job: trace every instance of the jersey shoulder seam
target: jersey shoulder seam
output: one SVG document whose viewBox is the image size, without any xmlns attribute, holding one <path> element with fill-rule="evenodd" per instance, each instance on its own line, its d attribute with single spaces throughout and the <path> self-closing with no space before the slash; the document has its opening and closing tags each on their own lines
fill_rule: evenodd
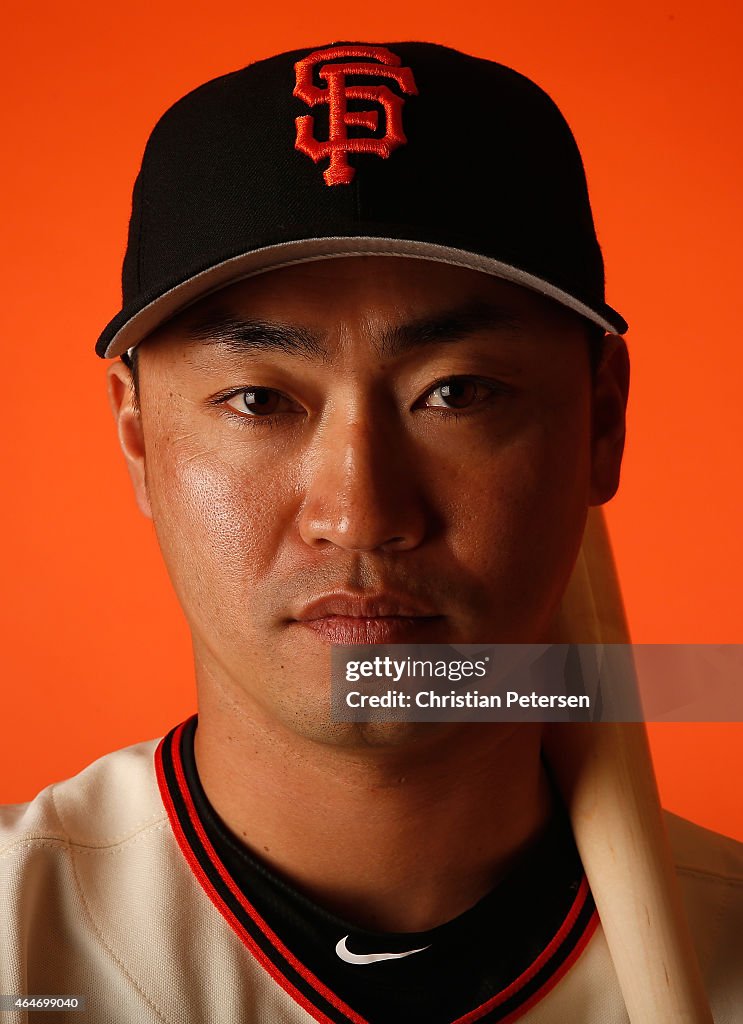
<svg viewBox="0 0 743 1024">
<path fill-rule="evenodd" d="M 124 836 L 116 837 L 109 842 L 97 844 L 74 841 L 68 836 L 45 833 L 29 833 L 19 836 L 0 849 L 0 857 L 6 856 L 20 848 L 57 848 L 62 847 L 79 853 L 88 854 L 102 853 L 111 855 L 117 853 L 127 846 L 146 838 L 146 834 L 152 831 L 162 831 L 168 824 L 166 814 L 162 815 L 148 823 L 144 823 L 135 831 Z"/>
</svg>

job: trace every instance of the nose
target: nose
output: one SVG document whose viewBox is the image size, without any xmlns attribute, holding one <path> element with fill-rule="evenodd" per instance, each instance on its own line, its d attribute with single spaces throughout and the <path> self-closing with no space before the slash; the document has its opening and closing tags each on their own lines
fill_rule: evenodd
<svg viewBox="0 0 743 1024">
<path fill-rule="evenodd" d="M 423 493 L 418 481 L 415 453 L 411 442 L 393 416 L 355 415 L 339 410 L 317 433 L 305 463 L 305 491 L 299 517 L 299 531 L 304 542 L 313 547 L 332 545 L 351 551 L 402 551 L 415 548 L 424 538 L 429 518 Z"/>
</svg>

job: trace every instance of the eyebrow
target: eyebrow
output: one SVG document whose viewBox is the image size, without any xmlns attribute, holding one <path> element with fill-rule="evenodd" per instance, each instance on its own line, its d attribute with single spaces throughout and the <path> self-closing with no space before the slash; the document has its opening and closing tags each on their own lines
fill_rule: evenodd
<svg viewBox="0 0 743 1024">
<path fill-rule="evenodd" d="M 304 327 L 257 319 L 246 319 L 224 310 L 216 310 L 203 315 L 184 326 L 187 338 L 218 344 L 231 352 L 242 354 L 252 351 L 276 351 L 318 359 L 324 356 L 324 348 L 319 337 Z"/>
<path fill-rule="evenodd" d="M 279 352 L 316 360 L 325 361 L 328 355 L 322 336 L 303 326 L 242 317 L 222 308 L 203 314 L 184 326 L 187 338 L 219 345 L 236 354 L 265 351 Z M 426 346 L 460 341 L 477 333 L 521 329 L 522 323 L 512 311 L 486 302 L 471 302 L 386 329 L 372 342 L 380 357 L 392 358 Z"/>
<path fill-rule="evenodd" d="M 414 349 L 434 344 L 453 343 L 478 333 L 508 330 L 518 330 L 521 326 L 520 320 L 509 310 L 486 302 L 471 302 L 433 315 L 420 318 L 384 331 L 376 344 L 380 356 L 392 357 L 404 354 Z"/>
</svg>

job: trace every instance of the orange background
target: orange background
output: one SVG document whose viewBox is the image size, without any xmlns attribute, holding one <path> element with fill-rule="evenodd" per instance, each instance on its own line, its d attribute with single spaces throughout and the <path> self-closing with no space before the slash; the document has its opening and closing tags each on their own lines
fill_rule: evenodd
<svg viewBox="0 0 743 1024">
<path fill-rule="evenodd" d="M 633 374 L 629 441 L 622 489 L 607 511 L 635 641 L 743 643 L 740 443 L 743 439 L 740 246 L 743 229 L 741 186 L 741 16 L 734 3 L 634 1 L 605 8 L 592 0 L 532 3 L 326 0 L 321 4 L 292 0 L 259 8 L 248 3 L 114 3 L 17 4 L 4 18 L 2 195 L 5 236 L 2 258 L 3 460 L 3 649 L 0 802 L 21 800 L 111 749 L 160 734 L 195 709 L 189 638 L 159 558 L 152 527 L 136 512 L 104 393 L 104 364 L 92 354 L 97 333 L 119 306 L 118 280 L 133 181 L 148 131 L 166 107 L 196 84 L 273 52 L 340 39 L 397 40 L 425 37 L 512 65 L 542 84 L 564 110 L 581 146 L 608 270 L 608 300 L 629 318 Z M 743 725 L 650 726 L 663 802 L 678 813 L 743 839 L 741 784 Z"/>
</svg>

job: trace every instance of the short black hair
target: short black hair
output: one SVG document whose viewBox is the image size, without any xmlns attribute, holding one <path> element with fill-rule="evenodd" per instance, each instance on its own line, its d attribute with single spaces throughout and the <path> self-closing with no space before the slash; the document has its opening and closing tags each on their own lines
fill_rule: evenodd
<svg viewBox="0 0 743 1024">
<path fill-rule="evenodd" d="M 140 392 L 139 377 L 138 354 L 138 347 L 135 347 L 130 354 L 126 352 L 121 355 L 121 361 L 130 369 L 133 394 L 133 405 L 136 412 L 140 414 Z"/>
<path fill-rule="evenodd" d="M 585 327 L 588 343 L 591 376 L 594 380 L 604 352 L 604 340 L 607 334 L 602 327 L 592 322 L 586 321 Z M 139 399 L 140 395 L 138 357 L 138 347 L 135 347 L 130 355 L 126 353 L 122 354 L 121 359 L 129 368 L 131 373 L 134 396 L 134 407 L 136 411 L 140 411 Z"/>
</svg>

